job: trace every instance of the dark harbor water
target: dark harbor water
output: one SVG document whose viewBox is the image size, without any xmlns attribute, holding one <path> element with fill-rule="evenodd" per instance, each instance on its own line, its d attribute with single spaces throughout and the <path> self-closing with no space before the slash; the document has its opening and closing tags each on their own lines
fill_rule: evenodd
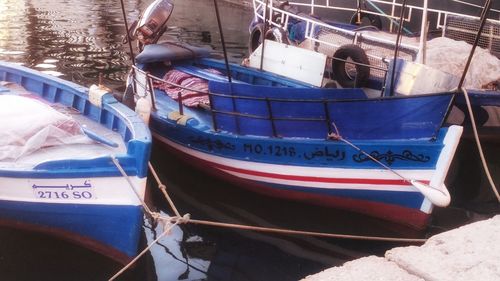
<svg viewBox="0 0 500 281">
<path fill-rule="evenodd" d="M 214 228 L 189 224 L 176 228 L 118 280 L 297 280 L 308 275 L 362 256 L 383 254 L 389 248 L 406 245 L 397 243 L 276 235 Z M 456 207 L 436 210 L 429 230 L 420 233 L 391 225 L 382 225 L 379 221 L 349 213 L 291 202 L 284 202 L 245 191 L 236 186 L 220 181 L 190 167 L 155 143 L 152 155 L 152 161 L 182 214 L 190 213 L 193 218 L 263 226 L 359 235 L 421 238 L 472 221 L 490 216 L 490 211 L 474 212 L 463 209 L 465 198 L 479 198 L 484 195 L 476 190 L 484 184 L 475 154 L 471 152 L 472 144 L 466 142 L 460 147 L 463 157 L 453 167 L 449 181 L 455 186 L 468 188 L 454 190 Z M 0 60 L 19 63 L 88 86 L 96 82 L 100 72 L 104 75 L 104 83 L 118 91 L 123 85 L 130 64 L 127 47 L 121 43 L 125 32 L 119 0 L 78 1 L 74 0 L 2 0 L 0 4 Z M 121 266 L 92 252 L 44 235 L 0 227 L 0 280 L 106 280 L 119 270 Z M 167 34 L 181 41 L 212 48 L 214 56 L 222 56 L 219 36 L 211 0 L 177 0 Z M 247 55 L 248 24 L 252 18 L 251 10 L 220 2 L 226 40 L 231 61 L 238 62 Z M 170 210 L 157 188 L 157 184 L 151 179 L 149 189 L 149 200 L 157 210 L 170 214 Z M 137 17 L 151 1 L 125 0 L 130 22 Z M 162 231 L 161 227 L 153 227 L 145 220 L 142 248 Z M 488 155 L 500 155 L 498 146 L 493 146 L 486 151 Z M 498 175 L 500 165 L 497 159 L 492 161 Z"/>
</svg>

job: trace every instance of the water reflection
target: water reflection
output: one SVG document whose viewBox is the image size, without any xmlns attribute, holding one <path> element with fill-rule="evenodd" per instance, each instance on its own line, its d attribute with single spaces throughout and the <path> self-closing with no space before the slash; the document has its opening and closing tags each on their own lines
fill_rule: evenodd
<svg viewBox="0 0 500 281">
<path fill-rule="evenodd" d="M 210 242 L 205 242 L 203 238 L 195 234 L 191 235 L 186 231 L 183 231 L 181 227 L 168 224 L 158 223 L 154 227 L 148 219 L 145 222 L 147 244 L 151 244 L 155 240 L 168 228 L 172 227 L 170 233 L 162 238 L 150 249 L 150 253 L 153 257 L 153 262 L 155 274 L 162 280 L 199 280 L 207 278 L 207 274 L 214 251 L 215 247 Z M 168 216 L 166 212 L 161 212 L 163 216 Z"/>
<path fill-rule="evenodd" d="M 128 47 L 122 43 L 125 32 L 119 0 L 102 1 L 53 0 L 49 1 L 17 0 L 1 0 L 0 5 L 0 60 L 19 62 L 36 69 L 45 70 L 43 63 L 48 59 L 52 60 L 58 74 L 63 73 L 63 78 L 87 85 L 95 83 L 100 72 L 104 74 L 105 82 L 112 87 L 122 86 L 130 63 Z M 185 42 L 214 48 L 214 54 L 220 54 L 220 42 L 211 1 L 195 1 L 174 1 L 175 8 L 167 34 Z M 235 8 L 229 5 L 221 5 L 221 14 L 232 15 L 223 20 L 227 34 L 226 39 L 231 58 L 236 61 L 243 57 L 246 51 L 245 44 L 247 34 L 239 31 L 249 20 L 249 12 Z M 129 22 L 135 20 L 150 1 L 130 0 L 125 2 Z M 195 2 L 197 9 L 192 9 Z"/>
<path fill-rule="evenodd" d="M 122 45 L 123 23 L 119 1 L 73 1 L 69 0 L 49 1 L 30 1 L 4 0 L 2 6 L 5 11 L 0 13 L 0 59 L 10 61 L 21 62 L 30 67 L 43 70 L 45 66 L 41 64 L 48 59 L 52 60 L 58 73 L 64 73 L 63 78 L 87 85 L 94 82 L 99 72 L 104 73 L 107 80 L 113 84 L 119 84 L 123 82 L 128 64 L 128 56 Z M 132 11 L 130 15 L 137 14 L 139 1 L 128 1 L 128 6 Z"/>
</svg>

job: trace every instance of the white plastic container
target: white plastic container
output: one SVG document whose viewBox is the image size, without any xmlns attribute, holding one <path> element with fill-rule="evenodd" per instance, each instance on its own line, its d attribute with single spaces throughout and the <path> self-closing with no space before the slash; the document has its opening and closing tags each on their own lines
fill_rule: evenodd
<svg viewBox="0 0 500 281">
<path fill-rule="evenodd" d="M 141 97 L 137 100 L 136 104 L 135 111 L 141 118 L 146 124 L 149 124 L 149 120 L 151 112 L 152 106 L 150 102 L 147 98 L 143 97 Z"/>
</svg>

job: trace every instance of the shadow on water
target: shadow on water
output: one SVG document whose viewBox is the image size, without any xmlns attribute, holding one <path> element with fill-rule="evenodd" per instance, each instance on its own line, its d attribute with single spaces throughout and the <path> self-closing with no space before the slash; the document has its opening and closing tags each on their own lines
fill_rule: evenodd
<svg viewBox="0 0 500 281">
<path fill-rule="evenodd" d="M 181 214 L 190 213 L 193 218 L 224 222 L 312 231 L 377 236 L 420 238 L 498 213 L 498 209 L 484 209 L 485 204 L 472 204 L 478 202 L 491 201 L 472 143 L 463 141 L 459 149 L 460 159 L 452 170 L 448 186 L 457 188 L 452 190 L 455 207 L 435 210 L 431 227 L 423 234 L 358 215 L 299 203 L 282 201 L 249 192 L 193 169 L 155 143 L 152 160 Z M 295 280 L 356 258 L 373 254 L 382 255 L 386 249 L 406 244 L 269 234 L 188 224 L 175 227 L 170 235 L 160 240 L 133 270 L 127 271 L 119 280 Z M 129 65 L 127 48 L 121 43 L 124 29 L 118 0 L 75 1 L 71 0 L 34 1 L 5 0 L 0 8 L 0 59 L 23 64 L 87 86 L 96 82 L 99 73 L 104 73 L 105 83 L 112 87 L 122 86 Z M 0 228 L 0 280 L 105 280 L 118 271 L 121 266 L 92 252 L 41 234 Z M 214 49 L 213 54 L 221 56 L 220 42 L 211 0 L 175 0 L 176 5 L 167 34 L 181 41 Z M 251 18 L 251 11 L 222 3 L 221 12 L 231 61 L 238 62 L 246 55 L 247 26 Z M 165 214 L 173 214 L 156 187 L 154 180 L 150 180 L 150 200 L 157 209 Z M 153 225 L 145 219 L 143 247 L 163 232 L 162 225 Z M 131 22 L 151 1 L 129 0 L 125 2 Z M 499 155 L 499 144 L 490 144 L 486 155 Z M 498 178 L 500 164 L 497 159 L 492 159 L 494 173 Z M 475 213 L 462 209 L 470 206 Z"/>
<path fill-rule="evenodd" d="M 29 280 L 38 281 L 50 280 L 54 281 L 79 280 L 83 281 L 96 280 L 106 280 L 123 267 L 106 258 L 88 250 L 42 234 L 4 228 L 0 228 L 0 280 L 5 281 L 25 281 Z M 133 270 L 126 272 L 120 280 L 154 280 L 147 277 L 150 273 L 144 263 L 146 261 L 140 261 L 137 267 Z"/>
</svg>

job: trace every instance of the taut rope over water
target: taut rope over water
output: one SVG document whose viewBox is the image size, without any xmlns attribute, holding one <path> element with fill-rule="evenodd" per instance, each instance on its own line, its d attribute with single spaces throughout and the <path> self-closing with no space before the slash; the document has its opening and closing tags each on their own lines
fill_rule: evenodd
<svg viewBox="0 0 500 281">
<path fill-rule="evenodd" d="M 470 100 L 468 96 L 467 90 L 463 87 L 462 89 L 468 110 L 469 116 L 471 120 L 472 127 L 475 140 L 479 153 L 484 170 L 491 188 L 496 197 L 498 202 L 500 203 L 500 195 L 497 189 L 490 172 L 482 148 L 477 129 L 474 116 L 471 105 Z"/>
<path fill-rule="evenodd" d="M 166 185 L 162 183 L 157 173 L 151 163 L 149 163 L 149 167 L 157 183 L 158 187 L 163 193 L 165 198 L 176 215 L 172 217 L 168 216 L 165 216 L 155 212 L 151 212 L 150 209 L 142 199 L 140 199 L 139 194 L 136 192 L 144 208 L 150 215 L 155 220 L 166 223 L 164 227 L 165 231 L 152 242 L 128 264 L 108 280 L 114 280 L 127 270 L 155 244 L 162 238 L 168 234 L 176 225 L 191 223 L 224 228 L 238 229 L 262 232 L 295 235 L 303 235 L 344 239 L 366 240 L 377 241 L 397 242 L 418 243 L 424 243 L 427 239 L 407 238 L 384 237 L 378 236 L 368 236 L 341 234 L 317 232 L 263 227 L 228 223 L 191 219 L 190 214 L 181 215 L 167 191 Z M 125 172 L 117 160 L 112 156 L 113 161 L 124 177 L 128 178 Z M 132 182 L 128 180 L 132 189 L 134 189 Z"/>
<path fill-rule="evenodd" d="M 489 182 L 490 186 L 496 197 L 498 202 L 500 203 L 500 195 L 491 176 L 485 157 L 483 152 L 478 134 L 474 116 L 473 112 L 468 95 L 467 90 L 463 87 L 466 77 L 468 71 L 481 36 L 487 19 L 488 12 L 491 10 L 492 0 L 486 0 L 486 2 L 481 13 L 480 20 L 480 24 L 479 29 L 476 35 L 470 54 L 468 58 L 460 81 L 458 87 L 462 92 L 466 101 L 467 106 L 475 139 L 479 152 L 482 164 Z"/>
</svg>

